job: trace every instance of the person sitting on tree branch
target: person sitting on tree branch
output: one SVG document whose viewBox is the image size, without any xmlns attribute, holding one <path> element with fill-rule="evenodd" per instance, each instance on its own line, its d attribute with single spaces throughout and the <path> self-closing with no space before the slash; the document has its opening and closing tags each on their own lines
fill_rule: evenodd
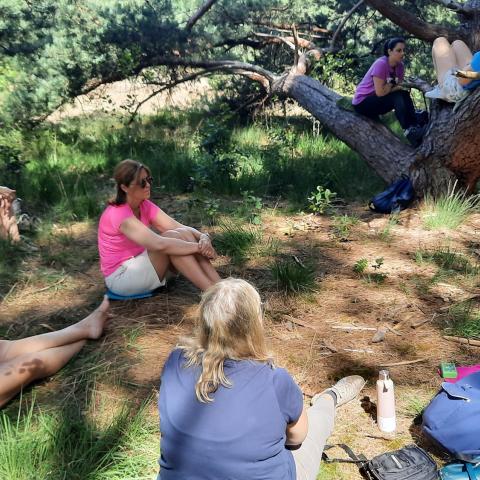
<svg viewBox="0 0 480 480">
<path fill-rule="evenodd" d="M 12 207 L 16 191 L 4 186 L 0 186 L 0 238 L 2 238 L 14 242 L 18 242 L 20 238 L 19 232 L 15 215 Z"/>
<path fill-rule="evenodd" d="M 395 114 L 405 133 L 406 137 L 412 145 L 418 146 L 421 142 L 425 129 L 425 123 L 420 116 L 416 114 L 414 105 L 409 92 L 401 86 L 404 79 L 404 67 L 403 60 L 405 53 L 405 40 L 399 36 L 386 41 L 384 45 L 384 55 L 376 60 L 371 66 L 357 87 L 352 102 L 354 110 L 358 113 L 378 121 L 380 116 L 394 110 Z"/>
<path fill-rule="evenodd" d="M 466 72 L 480 72 L 480 51 L 473 55 L 467 45 L 461 40 L 455 40 L 451 45 L 445 37 L 439 37 L 433 42 L 432 51 L 432 57 L 434 66 L 436 73 L 438 84 L 434 89 L 426 93 L 426 97 L 434 99 L 441 99 L 453 103 L 457 102 L 464 98 L 469 92 L 480 85 L 480 79 L 469 78 L 465 78 L 457 74 L 458 70 Z"/>
</svg>

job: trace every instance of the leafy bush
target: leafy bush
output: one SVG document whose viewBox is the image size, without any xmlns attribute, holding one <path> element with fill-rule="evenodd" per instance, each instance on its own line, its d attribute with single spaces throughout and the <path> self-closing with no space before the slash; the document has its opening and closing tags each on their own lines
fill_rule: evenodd
<svg viewBox="0 0 480 480">
<path fill-rule="evenodd" d="M 333 207 L 333 202 L 337 195 L 335 192 L 330 191 L 330 189 L 321 186 L 317 186 L 315 191 L 311 192 L 311 194 L 308 198 L 309 202 L 309 208 L 315 213 L 322 214 Z"/>
</svg>

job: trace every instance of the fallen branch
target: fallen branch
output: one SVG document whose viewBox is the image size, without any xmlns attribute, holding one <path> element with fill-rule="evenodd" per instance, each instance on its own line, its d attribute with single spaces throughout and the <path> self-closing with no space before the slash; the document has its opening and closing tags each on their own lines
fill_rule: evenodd
<svg viewBox="0 0 480 480">
<path fill-rule="evenodd" d="M 350 331 L 377 331 L 377 328 L 373 327 L 362 326 L 348 325 L 339 325 L 337 326 L 332 326 L 332 329 Z"/>
<path fill-rule="evenodd" d="M 402 334 L 396 330 L 395 329 L 395 328 L 388 325 L 385 325 L 388 330 L 398 336 L 402 336 Z"/>
<path fill-rule="evenodd" d="M 301 320 L 295 318 L 289 315 L 284 315 L 284 318 L 292 322 L 292 323 L 305 327 L 322 334 L 325 333 L 315 326 Z"/>
<path fill-rule="evenodd" d="M 343 351 L 349 352 L 362 353 L 372 354 L 376 353 L 372 350 L 368 349 L 353 349 L 343 348 Z"/>
<path fill-rule="evenodd" d="M 57 286 L 65 281 L 67 277 L 66 276 L 61 279 L 53 284 L 35 291 L 31 292 L 30 295 L 36 294 L 44 291 L 48 290 Z"/>
<path fill-rule="evenodd" d="M 474 340 L 467 338 L 452 336 L 443 336 L 444 339 L 457 343 L 470 345 L 475 346 L 480 346 L 480 340 Z"/>
<path fill-rule="evenodd" d="M 392 363 L 382 363 L 378 366 L 385 367 L 389 367 L 406 365 L 418 363 L 423 362 L 428 360 L 428 358 L 421 358 L 419 359 L 411 360 L 398 362 Z"/>
<path fill-rule="evenodd" d="M 417 322 L 413 324 L 411 324 L 411 327 L 415 329 L 425 324 L 434 320 L 436 316 L 436 313 L 434 313 L 431 318 L 428 318 L 421 321 Z"/>
</svg>

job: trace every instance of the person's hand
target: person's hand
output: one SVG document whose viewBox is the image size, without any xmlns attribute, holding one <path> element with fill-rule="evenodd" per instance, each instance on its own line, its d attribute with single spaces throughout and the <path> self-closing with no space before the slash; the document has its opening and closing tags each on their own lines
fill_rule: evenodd
<svg viewBox="0 0 480 480">
<path fill-rule="evenodd" d="M 214 260 L 217 256 L 217 254 L 211 243 L 210 237 L 206 234 L 202 234 L 200 237 L 199 242 L 199 250 L 202 255 L 208 258 Z"/>
</svg>

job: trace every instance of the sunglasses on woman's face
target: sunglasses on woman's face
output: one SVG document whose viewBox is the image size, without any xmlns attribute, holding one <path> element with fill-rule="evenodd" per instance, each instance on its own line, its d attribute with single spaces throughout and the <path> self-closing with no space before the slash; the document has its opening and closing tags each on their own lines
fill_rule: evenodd
<svg viewBox="0 0 480 480">
<path fill-rule="evenodd" d="M 150 185 L 152 185 L 153 181 L 153 177 L 151 176 L 147 176 L 149 177 L 142 178 L 140 182 L 138 184 L 141 188 L 145 188 L 147 186 L 147 182 Z"/>
</svg>

